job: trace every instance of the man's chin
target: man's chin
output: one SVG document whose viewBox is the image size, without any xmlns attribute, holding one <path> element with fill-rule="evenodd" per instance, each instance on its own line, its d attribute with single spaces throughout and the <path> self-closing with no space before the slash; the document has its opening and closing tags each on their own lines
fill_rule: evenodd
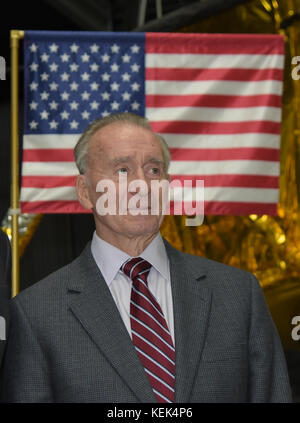
<svg viewBox="0 0 300 423">
<path fill-rule="evenodd" d="M 148 233 L 152 231 L 156 231 L 158 230 L 163 219 L 163 216 L 155 215 L 151 215 L 151 213 L 145 214 L 140 213 L 138 214 L 127 214 L 125 221 L 127 226 L 128 224 L 128 229 L 130 228 L 134 230 L 140 230 L 141 232 L 144 231 Z"/>
<path fill-rule="evenodd" d="M 127 214 L 131 216 L 143 216 L 148 217 L 146 216 L 151 216 L 151 209 L 147 208 L 143 209 L 140 209 L 128 210 Z"/>
<path fill-rule="evenodd" d="M 148 207 L 148 208 L 141 209 L 143 208 L 135 209 L 129 209 L 127 210 L 127 214 L 131 216 L 149 216 L 160 218 L 162 214 L 162 212 L 155 209 L 152 210 L 151 207 Z"/>
</svg>

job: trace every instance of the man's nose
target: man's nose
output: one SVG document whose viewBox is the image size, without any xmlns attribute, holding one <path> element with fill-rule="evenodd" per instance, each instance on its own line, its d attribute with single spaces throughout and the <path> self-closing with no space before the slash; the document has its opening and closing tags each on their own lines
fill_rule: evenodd
<svg viewBox="0 0 300 423">
<path fill-rule="evenodd" d="M 150 183 L 149 179 L 145 176 L 144 170 L 141 168 L 137 168 L 137 169 L 135 173 L 135 180 L 139 181 L 143 181 L 142 183 L 138 184 L 139 189 L 138 189 L 140 196 L 144 196 L 149 195 L 150 189 Z"/>
</svg>

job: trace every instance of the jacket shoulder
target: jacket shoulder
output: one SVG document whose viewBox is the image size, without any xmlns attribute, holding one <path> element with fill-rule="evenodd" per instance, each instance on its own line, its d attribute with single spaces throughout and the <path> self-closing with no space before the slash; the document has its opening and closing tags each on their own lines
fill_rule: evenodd
<svg viewBox="0 0 300 423">
<path fill-rule="evenodd" d="M 183 263 L 189 268 L 193 271 L 201 270 L 208 274 L 220 274 L 233 275 L 234 277 L 253 278 L 253 275 L 249 272 L 245 270 L 229 265 L 210 259 L 200 256 L 192 254 L 186 253 L 176 249 L 172 246 L 165 240 L 165 244 L 167 251 L 168 255 L 174 262 Z"/>
<path fill-rule="evenodd" d="M 44 298 L 48 298 L 59 297 L 62 292 L 66 292 L 66 290 L 70 282 L 75 278 L 80 278 L 81 273 L 83 272 L 82 265 L 86 258 L 89 254 L 90 249 L 88 244 L 83 251 L 80 256 L 76 258 L 70 263 L 64 266 L 53 272 L 44 278 L 27 288 L 23 290 L 15 297 L 17 301 L 25 302 L 33 298 L 39 299 Z"/>
</svg>

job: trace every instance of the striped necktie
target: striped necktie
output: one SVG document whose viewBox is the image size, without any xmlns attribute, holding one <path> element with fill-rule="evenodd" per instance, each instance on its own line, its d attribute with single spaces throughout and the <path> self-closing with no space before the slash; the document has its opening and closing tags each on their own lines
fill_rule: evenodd
<svg viewBox="0 0 300 423">
<path fill-rule="evenodd" d="M 138 256 L 127 261 L 121 266 L 121 270 L 133 281 L 132 285 L 130 307 L 130 317 L 132 337 L 132 341 L 146 372 L 158 401 L 159 402 L 174 402 L 175 370 L 175 351 L 166 320 L 160 306 L 148 288 L 147 278 L 151 268 L 151 264 Z"/>
</svg>

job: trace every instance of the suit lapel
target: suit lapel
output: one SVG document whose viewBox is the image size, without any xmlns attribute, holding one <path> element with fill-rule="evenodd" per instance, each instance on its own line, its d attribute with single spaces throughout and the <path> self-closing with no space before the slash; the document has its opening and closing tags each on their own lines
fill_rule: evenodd
<svg viewBox="0 0 300 423">
<path fill-rule="evenodd" d="M 111 364 L 122 379 L 141 402 L 157 402 L 151 387 L 149 381 L 132 343 L 132 342 L 109 290 L 90 252 L 90 246 L 89 244 L 79 259 L 80 266 L 77 269 L 77 274 L 74 280 L 69 284 L 70 307 L 73 313 L 82 325 L 101 352 Z"/>
<path fill-rule="evenodd" d="M 205 341 L 210 312 L 211 298 L 211 293 L 205 282 L 206 275 L 204 268 L 199 270 L 199 265 L 193 267 L 194 260 L 187 264 L 187 257 L 171 247 L 168 243 L 165 243 L 170 262 L 170 267 L 174 318 L 175 338 L 176 366 L 175 402 L 188 402 L 192 391 L 194 379 L 201 356 Z"/>
</svg>

